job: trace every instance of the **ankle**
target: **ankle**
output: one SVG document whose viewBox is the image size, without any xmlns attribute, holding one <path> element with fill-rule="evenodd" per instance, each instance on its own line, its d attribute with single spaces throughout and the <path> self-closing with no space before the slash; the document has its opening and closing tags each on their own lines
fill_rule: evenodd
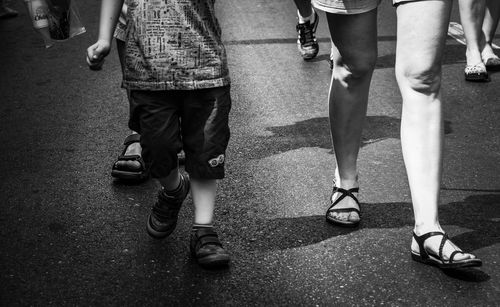
<svg viewBox="0 0 500 307">
<path fill-rule="evenodd" d="M 310 22 L 312 25 L 315 21 L 315 12 L 313 8 L 311 6 L 311 11 L 310 15 L 305 17 L 301 15 L 299 11 L 297 11 L 298 22 L 301 24 L 305 24 L 303 23 Z"/>
<path fill-rule="evenodd" d="M 480 51 L 476 49 L 472 50 L 467 50 L 466 53 L 466 62 L 469 66 L 481 64 L 483 62 Z"/>
<path fill-rule="evenodd" d="M 414 227 L 413 232 L 418 236 L 420 236 L 426 233 L 433 232 L 444 232 L 444 231 L 438 223 L 427 224 L 421 223 L 417 224 L 417 222 Z"/>
</svg>

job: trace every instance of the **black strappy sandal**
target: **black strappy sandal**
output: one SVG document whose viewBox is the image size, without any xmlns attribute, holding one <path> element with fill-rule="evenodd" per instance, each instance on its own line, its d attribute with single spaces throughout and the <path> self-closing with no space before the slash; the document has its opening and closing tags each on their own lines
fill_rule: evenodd
<svg viewBox="0 0 500 307">
<path fill-rule="evenodd" d="M 359 192 L 359 188 L 353 188 L 348 190 L 334 186 L 330 200 L 334 194 L 338 192 L 342 194 L 334 201 L 331 200 L 331 206 L 327 209 L 326 214 L 326 218 L 327 222 L 344 227 L 357 227 L 361 221 L 353 222 L 348 220 L 344 220 L 333 218 L 335 217 L 330 216 L 330 212 L 356 212 L 361 217 L 360 209 L 352 208 L 341 208 L 335 209 L 334 206 L 338 204 L 342 200 L 346 197 L 350 197 L 355 200 L 359 207 L 360 206 L 359 202 L 357 198 L 353 193 L 355 192 Z"/>
<path fill-rule="evenodd" d="M 452 252 L 449 259 L 447 260 L 444 259 L 442 254 L 443 248 L 446 242 L 449 241 L 456 247 L 449 238 L 448 235 L 442 232 L 430 232 L 419 236 L 413 233 L 413 237 L 417 243 L 419 247 L 419 253 L 417 253 L 412 250 L 411 255 L 413 260 L 426 264 L 436 266 L 442 269 L 448 269 L 468 267 L 477 267 L 482 265 L 482 261 L 477 258 L 474 259 L 454 260 L 455 255 L 459 253 L 465 254 L 466 253 L 460 250 L 456 250 Z M 433 236 L 438 236 L 439 234 L 442 238 L 439 249 L 439 254 L 437 255 L 425 249 L 424 244 L 425 240 Z"/>
<path fill-rule="evenodd" d="M 118 158 L 113 164 L 111 174 L 114 177 L 123 180 L 138 181 L 142 181 L 149 178 L 149 172 L 143 159 L 141 155 L 125 155 L 126 149 L 133 143 L 140 143 L 140 134 L 131 134 L 125 138 L 124 143 L 124 148 L 121 155 Z M 124 166 L 117 166 L 117 161 L 136 161 L 140 164 L 139 168 L 132 168 Z"/>
</svg>

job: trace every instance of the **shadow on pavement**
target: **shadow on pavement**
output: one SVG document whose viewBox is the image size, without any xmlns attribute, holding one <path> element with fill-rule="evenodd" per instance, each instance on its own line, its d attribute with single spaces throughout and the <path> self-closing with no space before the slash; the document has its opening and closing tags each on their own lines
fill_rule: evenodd
<svg viewBox="0 0 500 307">
<path fill-rule="evenodd" d="M 448 65 L 460 63 L 465 63 L 465 46 L 461 45 L 451 45 L 447 44 L 445 48 L 443 56 L 442 65 Z M 395 66 L 396 55 L 393 53 L 389 54 L 383 55 L 377 58 L 375 69 L 381 69 L 394 68 Z M 328 54 L 320 54 L 309 62 L 319 62 L 323 61 L 328 62 L 330 57 L 328 52 Z M 328 42 L 329 40 L 322 39 L 323 42 Z M 379 38 L 379 42 L 383 40 Z"/>
<path fill-rule="evenodd" d="M 439 209 L 441 225 L 452 225 L 472 230 L 453 237 L 453 241 L 465 250 L 475 250 L 500 243 L 500 214 L 499 210 L 500 200 L 500 194 L 471 195 L 462 201 L 441 205 Z M 344 235 L 357 230 L 332 226 L 326 222 L 323 215 L 273 219 L 265 221 L 265 228 L 271 230 L 277 230 L 273 235 L 278 243 L 268 247 L 280 249 L 295 248 L 315 244 L 335 236 Z M 367 203 L 361 204 L 362 210 L 362 221 L 359 228 L 364 229 L 396 228 L 407 226 L 413 226 L 413 211 L 410 203 Z"/>
<path fill-rule="evenodd" d="M 450 238 L 465 251 L 473 251 L 500 243 L 500 210 L 500 194 L 485 194 L 483 195 L 472 195 L 459 202 L 454 202 L 443 205 L 439 208 L 440 221 L 443 226 L 452 225 L 470 230 Z M 289 218 L 281 218 L 262 221 L 263 227 L 271 232 L 272 244 L 255 245 L 259 249 L 281 250 L 301 247 L 316 244 L 333 237 L 348 234 L 358 230 L 332 226 L 326 222 L 324 216 L 309 216 Z M 362 205 L 362 221 L 359 229 L 371 229 L 413 227 L 413 211 L 410 203 L 368 203 Z M 445 274 L 455 278 L 471 281 L 484 281 L 490 279 L 486 273 L 473 269 L 447 270 Z M 267 238 L 262 238 L 263 242 Z"/>
<path fill-rule="evenodd" d="M 248 146 L 254 158 L 262 158 L 267 157 L 284 152 L 305 147 L 317 147 L 325 149 L 332 149 L 332 147 L 328 117 L 319 117 L 297 122 L 291 125 L 267 127 L 266 130 L 272 132 L 271 136 L 260 137 L 254 146 Z M 362 136 L 361 147 L 390 138 L 399 139 L 400 135 L 400 119 L 388 116 L 367 116 L 366 118 Z M 451 121 L 445 121 L 445 134 L 451 134 L 453 131 Z"/>
<path fill-rule="evenodd" d="M 465 268 L 461 269 L 458 269 L 442 270 L 443 273 L 448 276 L 452 278 L 470 282 L 485 282 L 491 279 L 489 275 L 482 271 L 476 268 Z"/>
</svg>

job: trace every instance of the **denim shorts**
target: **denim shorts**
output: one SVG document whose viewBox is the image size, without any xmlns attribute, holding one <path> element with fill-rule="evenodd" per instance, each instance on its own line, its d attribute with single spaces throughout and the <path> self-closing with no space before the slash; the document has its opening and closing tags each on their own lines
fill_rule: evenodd
<svg viewBox="0 0 500 307">
<path fill-rule="evenodd" d="M 381 1 L 382 0 L 312 0 L 311 2 L 314 8 L 324 11 L 328 13 L 341 14 L 358 14 L 370 11 L 378 7 Z"/>
<path fill-rule="evenodd" d="M 143 159 L 150 168 L 152 177 L 157 178 L 163 178 L 170 174 L 177 166 L 177 153 L 183 148 L 186 157 L 185 164 L 185 169 L 193 179 L 224 179 L 225 152 L 230 138 L 229 121 L 229 114 L 231 107 L 230 86 L 216 88 L 192 90 L 149 91 L 131 90 L 130 95 L 134 103 L 130 104 L 131 108 L 129 126 L 133 130 L 141 134 L 141 145 L 143 149 Z"/>
</svg>

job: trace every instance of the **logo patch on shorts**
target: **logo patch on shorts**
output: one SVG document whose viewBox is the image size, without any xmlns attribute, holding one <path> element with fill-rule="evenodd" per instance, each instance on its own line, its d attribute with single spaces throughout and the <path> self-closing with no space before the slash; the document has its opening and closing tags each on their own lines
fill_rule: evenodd
<svg viewBox="0 0 500 307">
<path fill-rule="evenodd" d="M 209 165 L 213 168 L 223 164 L 225 160 L 225 156 L 222 154 L 215 158 L 214 158 L 208 161 Z"/>
</svg>

